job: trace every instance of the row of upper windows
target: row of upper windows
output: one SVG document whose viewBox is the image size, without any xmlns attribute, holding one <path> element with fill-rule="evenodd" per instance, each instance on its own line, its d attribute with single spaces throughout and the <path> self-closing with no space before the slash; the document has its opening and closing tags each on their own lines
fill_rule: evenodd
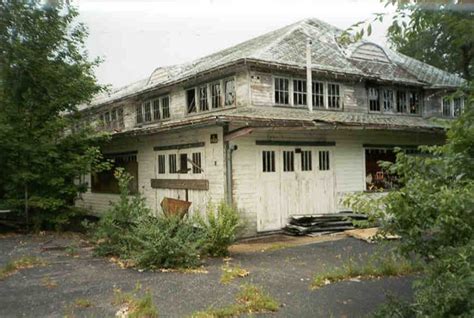
<svg viewBox="0 0 474 318">
<path fill-rule="evenodd" d="M 417 115 L 421 114 L 421 99 L 419 91 L 407 90 L 395 90 L 388 88 L 382 88 L 370 87 L 368 89 L 369 111 L 373 112 L 396 113 Z"/>
<path fill-rule="evenodd" d="M 307 85 L 306 80 L 300 79 L 292 79 L 284 77 L 274 77 L 274 103 L 277 105 L 300 106 L 307 106 Z M 317 81 L 312 81 L 312 101 L 313 107 L 332 109 L 339 109 L 342 107 L 341 86 L 336 83 Z"/>
<path fill-rule="evenodd" d="M 186 90 L 186 97 L 187 113 L 189 114 L 208 111 L 214 109 L 235 105 L 236 98 L 235 89 L 235 82 L 234 78 L 228 78 L 194 87 Z"/>
<path fill-rule="evenodd" d="M 143 123 L 155 121 L 163 119 L 167 119 L 170 118 L 170 96 L 164 96 L 160 97 L 154 99 L 145 101 L 141 104 L 136 106 L 136 121 L 138 124 Z"/>
</svg>

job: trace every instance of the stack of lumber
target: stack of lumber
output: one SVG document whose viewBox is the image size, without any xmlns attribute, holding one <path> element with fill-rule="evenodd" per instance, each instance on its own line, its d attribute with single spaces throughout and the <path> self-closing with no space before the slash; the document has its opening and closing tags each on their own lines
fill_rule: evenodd
<svg viewBox="0 0 474 318">
<path fill-rule="evenodd" d="M 310 235 L 314 233 L 318 233 L 318 235 L 325 234 L 354 229 L 353 220 L 367 220 L 367 216 L 362 214 L 358 214 L 350 212 L 341 212 L 337 213 L 322 214 L 308 215 L 295 215 L 290 217 L 288 223 L 283 230 L 288 234 L 297 236 L 306 235 Z"/>
</svg>

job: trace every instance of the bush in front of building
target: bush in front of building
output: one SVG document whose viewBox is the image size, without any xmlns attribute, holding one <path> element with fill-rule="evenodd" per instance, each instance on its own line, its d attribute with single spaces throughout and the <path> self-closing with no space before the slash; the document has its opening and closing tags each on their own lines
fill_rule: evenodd
<svg viewBox="0 0 474 318">
<path fill-rule="evenodd" d="M 198 215 L 197 219 L 199 226 L 203 229 L 204 237 L 204 244 L 203 248 L 206 253 L 211 256 L 227 256 L 229 252 L 228 251 L 229 246 L 235 241 L 238 231 L 242 228 L 242 224 L 240 220 L 239 214 L 236 208 L 225 203 L 221 202 L 217 207 L 211 204 L 207 207 L 206 220 Z"/>
<path fill-rule="evenodd" d="M 228 254 L 228 248 L 235 240 L 240 225 L 239 216 L 236 209 L 223 203 L 216 207 L 210 206 L 207 211 L 207 220 L 199 216 L 182 218 L 170 216 L 153 216 L 150 209 L 146 205 L 145 200 L 139 193 L 131 197 L 128 185 L 132 177 L 122 169 L 118 168 L 114 174 L 118 181 L 120 192 L 119 200 L 113 204 L 97 224 L 89 227 L 92 231 L 96 246 L 95 250 L 98 255 L 119 257 L 126 264 L 146 269 L 161 268 L 188 268 L 198 266 L 201 262 L 201 256 L 223 256 Z"/>
</svg>

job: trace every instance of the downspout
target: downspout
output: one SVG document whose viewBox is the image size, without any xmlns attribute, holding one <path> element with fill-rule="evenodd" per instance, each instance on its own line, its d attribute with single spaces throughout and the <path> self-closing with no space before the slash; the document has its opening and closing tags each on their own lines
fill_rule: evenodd
<svg viewBox="0 0 474 318">
<path fill-rule="evenodd" d="M 229 128 L 228 124 L 225 124 L 223 128 L 224 150 L 226 171 L 225 176 L 226 180 L 225 181 L 226 186 L 225 187 L 225 196 L 226 202 L 228 205 L 232 205 L 232 154 L 233 150 L 231 149 L 230 148 L 229 141 L 225 141 L 224 136 L 229 132 Z"/>
<path fill-rule="evenodd" d="M 312 90 L 312 70 L 311 51 L 311 47 L 312 43 L 311 39 L 308 39 L 306 46 L 306 75 L 307 97 L 307 101 L 308 109 L 311 113 L 313 111 Z"/>
</svg>

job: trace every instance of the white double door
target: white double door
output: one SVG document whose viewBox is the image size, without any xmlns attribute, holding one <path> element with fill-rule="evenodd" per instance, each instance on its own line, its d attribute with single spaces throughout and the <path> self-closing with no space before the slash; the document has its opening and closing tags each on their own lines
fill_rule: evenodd
<svg viewBox="0 0 474 318">
<path fill-rule="evenodd" d="M 258 148 L 257 161 L 257 177 L 256 190 L 258 198 L 257 211 L 257 225 L 258 231 L 268 231 L 280 229 L 286 225 L 288 218 L 292 215 L 305 215 L 321 213 L 334 213 L 335 184 L 334 180 L 333 153 L 331 147 L 268 146 L 262 146 Z"/>
</svg>

